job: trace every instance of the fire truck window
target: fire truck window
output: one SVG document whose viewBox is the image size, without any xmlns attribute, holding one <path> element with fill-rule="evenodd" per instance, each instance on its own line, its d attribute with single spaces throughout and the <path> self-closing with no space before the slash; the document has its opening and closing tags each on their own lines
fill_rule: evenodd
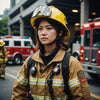
<svg viewBox="0 0 100 100">
<path fill-rule="evenodd" d="M 84 33 L 84 47 L 89 47 L 90 45 L 90 30 L 85 30 Z"/>
<path fill-rule="evenodd" d="M 9 46 L 9 41 L 3 41 L 5 42 L 5 46 Z"/>
<path fill-rule="evenodd" d="M 91 46 L 96 47 L 100 47 L 100 28 L 95 28 L 97 29 L 93 29 L 93 45 Z"/>
<path fill-rule="evenodd" d="M 14 41 L 14 46 L 21 46 L 21 41 Z"/>
<path fill-rule="evenodd" d="M 24 41 L 24 46 L 29 46 L 30 47 L 31 46 L 30 41 Z"/>
</svg>

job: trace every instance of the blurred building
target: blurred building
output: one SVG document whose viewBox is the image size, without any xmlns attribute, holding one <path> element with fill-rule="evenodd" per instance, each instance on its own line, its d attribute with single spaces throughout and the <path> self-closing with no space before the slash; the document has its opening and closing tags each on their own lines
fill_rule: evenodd
<svg viewBox="0 0 100 100">
<path fill-rule="evenodd" d="M 80 33 L 80 28 L 83 23 L 87 22 L 90 17 L 92 18 L 97 17 L 100 15 L 99 10 L 99 2 L 98 2 L 95 0 L 11 0 L 11 9 L 8 15 L 9 17 L 8 27 L 8 31 L 9 35 L 26 36 L 26 35 L 33 36 L 33 41 L 35 38 L 35 36 L 34 31 L 30 24 L 30 19 L 32 15 L 33 10 L 39 5 L 45 5 L 45 4 L 49 5 L 53 5 L 59 9 L 63 11 L 62 12 L 66 15 L 68 23 L 68 28 L 69 28 L 71 32 L 71 36 L 69 40 L 68 38 L 68 42 L 71 44 Z M 93 14 L 94 11 L 94 16 Z"/>
<path fill-rule="evenodd" d="M 10 0 L 10 5 L 12 9 L 16 4 L 16 0 Z"/>
<path fill-rule="evenodd" d="M 0 19 L 1 19 L 6 16 L 8 16 L 9 9 L 6 8 L 3 13 L 4 14 L 0 14 Z"/>
<path fill-rule="evenodd" d="M 4 17 L 2 16 L 4 15 L 0 14 L 0 20 Z"/>
<path fill-rule="evenodd" d="M 8 16 L 9 10 L 10 9 L 5 9 L 4 12 L 3 17 Z"/>
</svg>

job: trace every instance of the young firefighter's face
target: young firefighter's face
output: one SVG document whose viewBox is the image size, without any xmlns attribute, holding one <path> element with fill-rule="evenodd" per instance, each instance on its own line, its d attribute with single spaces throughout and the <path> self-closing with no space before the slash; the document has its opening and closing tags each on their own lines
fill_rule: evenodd
<svg viewBox="0 0 100 100">
<path fill-rule="evenodd" d="M 50 24 L 47 20 L 42 20 L 39 25 L 38 28 L 38 36 L 40 41 L 43 45 L 47 45 L 51 43 L 55 40 L 57 36 L 57 32 L 55 28 L 52 26 Z"/>
</svg>

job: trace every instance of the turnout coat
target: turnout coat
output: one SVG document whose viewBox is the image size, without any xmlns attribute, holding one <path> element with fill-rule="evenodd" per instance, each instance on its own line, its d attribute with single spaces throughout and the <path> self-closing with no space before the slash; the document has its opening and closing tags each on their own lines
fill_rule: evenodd
<svg viewBox="0 0 100 100">
<path fill-rule="evenodd" d="M 40 56 L 40 51 L 38 51 L 31 57 L 36 61 L 35 64 L 36 69 L 37 67 L 37 72 L 35 76 L 30 75 L 29 78 L 30 87 L 31 93 L 34 99 L 35 100 L 51 100 L 48 84 L 47 86 L 47 80 L 50 76 L 50 74 L 54 65 L 54 62 L 60 62 L 60 73 L 58 75 L 54 75 L 52 84 L 53 92 L 53 93 L 55 100 L 67 100 L 67 96 L 64 91 L 64 82 L 62 74 L 62 61 L 66 51 L 59 49 L 59 50 L 54 58 L 46 65 L 45 65 Z M 85 76 L 83 69 L 80 63 L 77 59 L 72 56 L 71 55 L 69 62 L 69 86 L 71 94 L 73 100 L 90 100 L 90 95 L 88 83 Z M 11 100 L 23 100 L 25 99 L 28 83 L 28 71 L 27 67 L 28 59 L 29 59 L 28 57 L 22 66 L 18 74 L 13 87 L 12 96 Z M 41 68 L 42 72 L 40 70 Z"/>
<path fill-rule="evenodd" d="M 1 78 L 5 78 L 5 73 L 6 63 L 8 60 L 8 53 L 6 49 L 7 48 L 2 47 L 4 48 L 0 49 L 0 65 L 1 71 L 0 76 Z"/>
</svg>

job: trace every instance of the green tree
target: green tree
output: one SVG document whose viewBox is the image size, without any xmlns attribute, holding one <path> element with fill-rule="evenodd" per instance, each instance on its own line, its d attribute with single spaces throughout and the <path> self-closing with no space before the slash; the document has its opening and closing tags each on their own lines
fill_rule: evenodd
<svg viewBox="0 0 100 100">
<path fill-rule="evenodd" d="M 0 21 L 0 36 L 3 36 L 8 35 L 8 17 L 7 16 L 5 17 L 1 20 Z"/>
</svg>

